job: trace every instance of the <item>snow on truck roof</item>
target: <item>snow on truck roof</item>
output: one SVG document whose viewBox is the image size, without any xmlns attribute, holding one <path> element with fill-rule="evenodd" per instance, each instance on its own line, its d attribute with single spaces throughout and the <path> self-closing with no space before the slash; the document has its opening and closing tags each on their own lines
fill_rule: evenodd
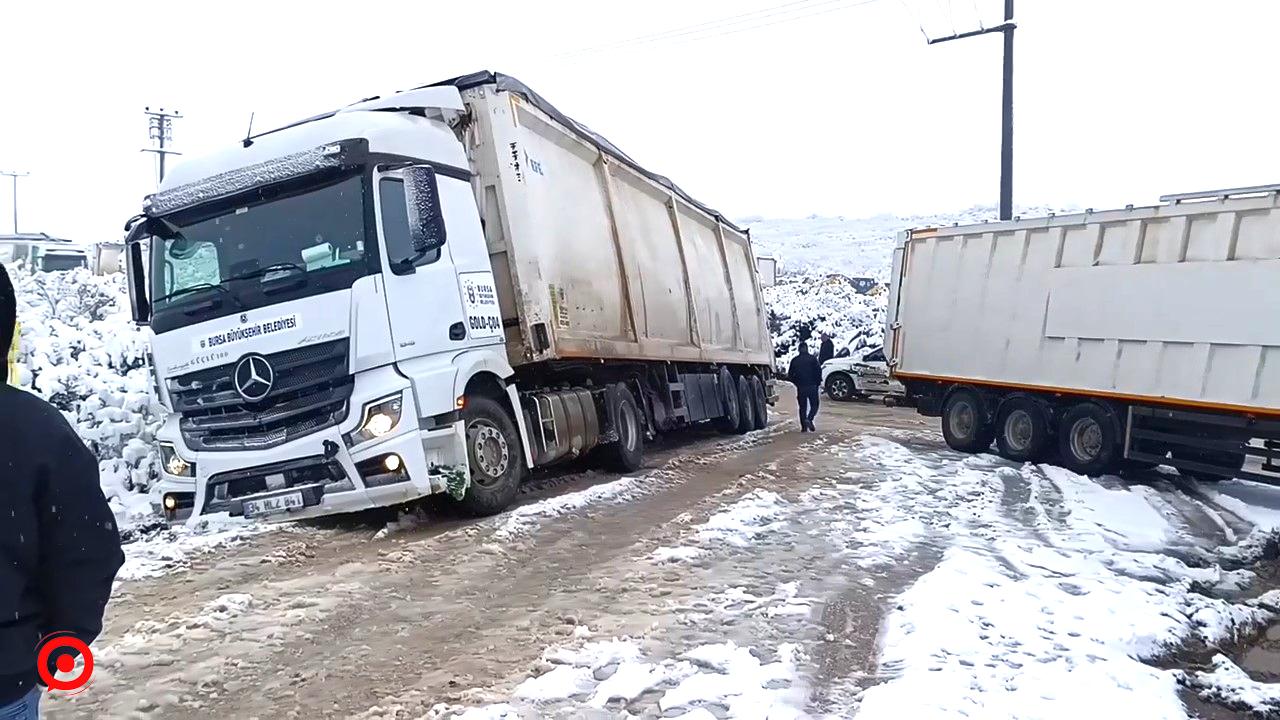
<svg viewBox="0 0 1280 720">
<path fill-rule="evenodd" d="M 397 131 L 412 126 L 431 127 L 419 118 L 399 113 L 360 113 L 356 112 L 431 107 L 462 111 L 459 92 L 478 87 L 495 85 L 498 90 L 516 94 L 578 135 L 581 139 L 670 191 L 727 227 L 747 234 L 722 214 L 695 199 L 668 178 L 646 169 L 606 138 L 566 115 L 518 79 L 501 73 L 482 71 L 421 86 L 384 97 L 371 97 L 332 111 L 316 115 L 249 137 L 249 141 L 202 159 L 181 163 L 167 175 L 157 195 L 170 192 L 186 184 L 199 182 L 215 174 L 231 172 L 293 152 L 303 147 L 314 147 L 341 139 L 340 134 L 347 132 L 353 137 L 370 137 L 372 146 L 374 135 L 385 143 L 406 144 Z M 429 144 L 432 155 L 420 155 L 463 167 L 468 165 L 463 152 L 452 139 L 439 138 Z M 400 154 L 415 156 L 407 147 Z M 309 136 L 315 141 L 307 145 Z"/>
</svg>

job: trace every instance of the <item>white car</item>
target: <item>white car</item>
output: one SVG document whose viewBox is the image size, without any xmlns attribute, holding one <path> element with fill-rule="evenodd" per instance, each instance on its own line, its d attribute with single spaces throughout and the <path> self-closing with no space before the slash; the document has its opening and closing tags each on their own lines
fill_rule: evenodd
<svg viewBox="0 0 1280 720">
<path fill-rule="evenodd" d="M 901 383 L 891 378 L 882 346 L 868 348 L 860 357 L 833 358 L 822 365 L 822 383 L 826 393 L 832 400 L 844 401 L 876 395 L 885 396 L 886 398 L 905 397 L 905 388 Z"/>
</svg>

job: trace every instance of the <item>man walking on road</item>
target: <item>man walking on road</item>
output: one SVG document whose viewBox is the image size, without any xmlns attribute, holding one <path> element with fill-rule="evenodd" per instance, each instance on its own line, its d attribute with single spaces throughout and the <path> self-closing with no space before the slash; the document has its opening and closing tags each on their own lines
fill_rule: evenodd
<svg viewBox="0 0 1280 720">
<path fill-rule="evenodd" d="M 100 488 L 97 460 L 56 409 L 32 394 L 7 385 L 7 363 L 0 363 L 0 720 L 34 720 L 39 717 L 38 647 L 48 634 L 71 635 L 87 645 L 98 636 L 114 578 L 124 559 L 114 518 Z M 16 321 L 16 298 L 7 273 L 0 265 L 0 348 L 9 348 Z M 60 648 L 50 655 L 50 665 L 65 665 L 59 654 L 75 651 Z"/>
<path fill-rule="evenodd" d="M 819 407 L 819 386 L 821 382 L 821 369 L 817 358 L 810 354 L 806 343 L 801 342 L 798 347 L 798 355 L 791 360 L 788 372 L 788 380 L 796 386 L 801 432 L 817 432 L 813 422 Z"/>
</svg>

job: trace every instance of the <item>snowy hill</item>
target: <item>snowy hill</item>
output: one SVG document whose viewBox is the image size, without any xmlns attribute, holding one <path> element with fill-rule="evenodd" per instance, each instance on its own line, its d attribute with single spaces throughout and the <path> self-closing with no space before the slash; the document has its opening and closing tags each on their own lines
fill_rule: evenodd
<svg viewBox="0 0 1280 720">
<path fill-rule="evenodd" d="M 911 228 L 973 224 L 996 220 L 998 211 L 993 207 L 976 207 L 955 213 L 904 217 L 885 214 L 867 218 L 824 217 L 812 216 L 802 219 L 768 219 L 753 217 L 739 219 L 739 224 L 750 228 L 756 255 L 773 256 L 779 260 L 780 273 L 777 285 L 765 289 L 777 363 L 785 369 L 798 344 L 821 332 L 833 335 L 837 348 L 848 347 L 853 352 L 883 343 L 886 293 L 862 295 L 855 291 L 847 278 L 868 277 L 888 285 L 892 252 L 898 232 Z M 1065 212 L 1056 208 L 1030 207 L 1017 209 L 1018 216 L 1032 217 Z"/>
<path fill-rule="evenodd" d="M 974 224 L 997 219 L 997 210 L 993 207 L 975 207 L 963 211 L 932 215 L 898 216 L 886 214 L 865 218 L 827 217 L 812 216 L 802 219 L 769 219 L 750 217 L 738 220 L 738 224 L 749 228 L 757 255 L 773 256 L 779 259 L 780 271 L 788 274 L 839 273 L 850 276 L 862 276 L 887 280 L 892 250 L 897 233 L 906 229 L 957 224 Z M 1029 207 L 1017 209 L 1017 215 L 1024 217 L 1034 217 L 1062 211 L 1054 208 Z"/>
</svg>

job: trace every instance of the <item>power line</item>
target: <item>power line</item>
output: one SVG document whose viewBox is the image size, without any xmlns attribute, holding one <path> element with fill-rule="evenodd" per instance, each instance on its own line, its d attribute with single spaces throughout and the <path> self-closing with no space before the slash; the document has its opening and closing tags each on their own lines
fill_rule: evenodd
<svg viewBox="0 0 1280 720">
<path fill-rule="evenodd" d="M 815 12 L 784 18 L 776 21 L 743 28 L 731 29 L 723 32 L 700 36 L 692 39 L 699 40 L 733 34 L 783 24 L 797 20 L 806 19 L 839 11 L 851 9 L 871 4 L 880 0 L 862 0 L 850 4 L 838 6 Z"/>
<path fill-rule="evenodd" d="M 626 49 L 687 38 L 693 40 L 760 28 L 870 3 L 879 0 L 864 0 L 850 4 L 845 0 L 792 0 L 794 1 L 741 14 L 627 39 L 615 42 L 571 51 L 552 57 L 558 59 L 572 58 L 595 53 Z M 758 22 L 771 19 L 778 18 L 771 22 Z M 728 28 L 729 32 L 714 32 Z M 825 8 L 817 12 L 805 12 Z"/>
<path fill-rule="evenodd" d="M 923 24 L 905 0 L 899 0 L 902 5 L 911 17 L 912 21 L 916 23 L 927 43 L 932 42 Z"/>
</svg>

